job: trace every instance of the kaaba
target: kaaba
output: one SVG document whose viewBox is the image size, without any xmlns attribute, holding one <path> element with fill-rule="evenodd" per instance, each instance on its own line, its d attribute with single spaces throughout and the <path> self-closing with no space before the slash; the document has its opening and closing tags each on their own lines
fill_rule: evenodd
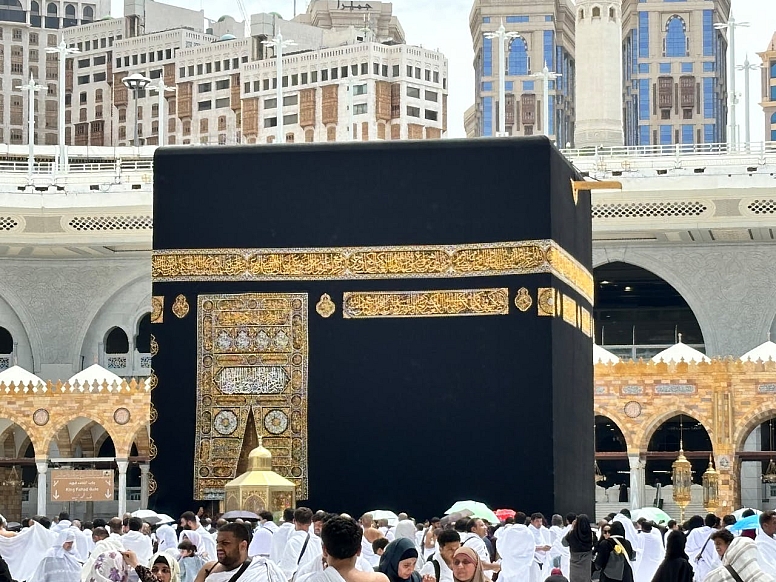
<svg viewBox="0 0 776 582">
<path fill-rule="evenodd" d="M 594 512 L 592 321 L 593 284 L 590 192 L 571 188 L 579 174 L 547 138 L 534 138 L 163 148 L 156 151 L 154 168 L 152 437 L 158 451 L 151 467 L 155 489 L 150 505 L 166 512 L 180 512 L 223 500 L 225 484 L 246 469 L 248 453 L 260 443 L 272 452 L 272 469 L 295 484 L 297 504 L 355 515 L 374 508 L 391 508 L 423 519 L 443 513 L 454 501 L 472 499 L 527 512 Z M 289 503 L 281 498 L 252 500 L 254 510 Z"/>
</svg>

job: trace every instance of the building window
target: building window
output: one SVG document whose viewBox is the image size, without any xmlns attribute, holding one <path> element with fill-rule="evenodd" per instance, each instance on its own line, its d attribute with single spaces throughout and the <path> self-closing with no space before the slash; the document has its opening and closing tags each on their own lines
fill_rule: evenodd
<svg viewBox="0 0 776 582">
<path fill-rule="evenodd" d="M 508 56 L 508 75 L 512 76 L 529 74 L 529 62 L 527 42 L 521 37 L 510 40 Z"/>
<path fill-rule="evenodd" d="M 230 88 L 230 81 L 227 77 L 227 79 L 217 81 L 216 84 L 216 88 L 217 90 L 228 89 Z"/>
<path fill-rule="evenodd" d="M 85 92 L 81 92 L 79 95 L 79 103 L 82 104 L 86 104 L 87 102 L 87 93 Z"/>
<path fill-rule="evenodd" d="M 298 104 L 298 95 L 292 95 L 288 96 L 283 97 L 283 105 L 286 106 L 293 106 Z"/>
<path fill-rule="evenodd" d="M 143 108 L 144 107 L 141 106 L 137 107 L 137 118 L 138 120 L 142 120 L 143 118 Z"/>
<path fill-rule="evenodd" d="M 208 119 L 206 118 L 200 120 L 200 133 L 207 133 L 208 131 L 209 124 L 208 123 Z"/>
<path fill-rule="evenodd" d="M 270 128 L 277 127 L 277 117 L 267 117 L 269 118 L 264 118 L 264 128 Z"/>
<path fill-rule="evenodd" d="M 363 95 L 367 94 L 367 87 L 366 83 L 361 85 L 354 85 L 353 88 L 353 94 L 354 96 Z"/>
<path fill-rule="evenodd" d="M 354 105 L 354 115 L 368 114 L 368 104 L 364 103 L 365 104 L 358 104 Z"/>
<path fill-rule="evenodd" d="M 407 109 L 407 115 L 410 117 L 420 118 L 420 107 L 408 106 Z"/>
<path fill-rule="evenodd" d="M 212 103 L 211 99 L 206 101 L 202 101 L 198 102 L 198 111 L 203 111 L 210 110 L 212 107 Z"/>
<path fill-rule="evenodd" d="M 298 115 L 296 114 L 290 114 L 288 115 L 284 115 L 283 120 L 283 122 L 284 126 L 297 124 L 298 122 Z"/>
<path fill-rule="evenodd" d="M 682 18 L 674 14 L 668 21 L 666 25 L 666 33 L 664 49 L 664 56 L 669 57 L 683 57 L 687 56 L 687 50 L 686 27 Z"/>
<path fill-rule="evenodd" d="M 601 16 L 601 11 L 600 7 L 596 6 L 592 8 L 592 18 L 600 18 Z"/>
<path fill-rule="evenodd" d="M 437 121 L 438 119 L 438 113 L 437 111 L 429 110 L 425 110 L 425 118 L 426 120 Z"/>
<path fill-rule="evenodd" d="M 264 100 L 264 108 L 267 109 L 272 109 L 277 107 L 277 99 L 275 98 L 269 98 Z"/>
<path fill-rule="evenodd" d="M 212 89 L 212 83 L 208 82 L 209 83 L 200 83 L 198 86 L 198 92 L 201 93 L 206 93 L 211 91 Z"/>
<path fill-rule="evenodd" d="M 420 98 L 420 89 L 415 87 L 407 87 L 407 96 L 413 98 Z"/>
<path fill-rule="evenodd" d="M 122 123 L 126 122 L 126 110 L 125 108 L 121 108 L 118 112 L 118 119 L 120 123 Z"/>
<path fill-rule="evenodd" d="M 425 100 L 433 102 L 437 102 L 438 100 L 438 93 L 430 91 L 425 91 Z"/>
<path fill-rule="evenodd" d="M 223 97 L 225 98 L 220 98 L 216 99 L 216 107 L 217 109 L 226 108 L 230 107 L 230 97 Z"/>
</svg>

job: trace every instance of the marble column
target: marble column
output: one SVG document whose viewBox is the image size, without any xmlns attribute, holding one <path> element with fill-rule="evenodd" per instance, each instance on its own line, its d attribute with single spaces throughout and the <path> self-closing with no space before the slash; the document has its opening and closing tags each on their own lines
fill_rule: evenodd
<svg viewBox="0 0 776 582">
<path fill-rule="evenodd" d="M 43 460 L 36 460 L 37 474 L 37 515 L 46 516 L 48 491 L 47 490 L 47 481 L 48 459 Z"/>
<path fill-rule="evenodd" d="M 141 477 L 141 481 L 140 504 L 141 509 L 148 509 L 149 487 L 149 474 L 150 466 L 148 463 L 140 464 Z"/>
<path fill-rule="evenodd" d="M 629 454 L 628 457 L 630 469 L 630 508 L 633 510 L 641 508 L 643 503 L 644 487 L 644 475 L 639 454 L 633 455 Z"/>
<path fill-rule="evenodd" d="M 126 513 L 127 501 L 127 490 L 126 475 L 129 463 L 127 459 L 116 459 L 119 472 L 118 483 L 119 488 L 118 497 L 118 517 L 123 517 L 124 513 Z"/>
</svg>

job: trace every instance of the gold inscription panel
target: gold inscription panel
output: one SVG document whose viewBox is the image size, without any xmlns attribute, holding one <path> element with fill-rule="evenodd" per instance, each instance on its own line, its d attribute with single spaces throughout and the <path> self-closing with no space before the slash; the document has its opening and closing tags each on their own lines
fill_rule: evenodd
<svg viewBox="0 0 776 582">
<path fill-rule="evenodd" d="M 507 315 L 509 311 L 509 290 L 505 288 L 491 289 L 426 291 L 364 292 L 346 292 L 343 298 L 343 317 L 348 318 L 415 317 L 493 315 Z"/>
<path fill-rule="evenodd" d="M 593 293 L 593 275 L 553 240 L 533 240 L 527 241 L 462 245 L 285 249 L 214 249 L 192 250 L 156 250 L 152 258 L 152 277 L 155 282 L 212 280 L 224 281 L 295 280 L 334 280 L 412 278 L 445 278 L 552 273 L 569 285 L 592 303 Z"/>
<path fill-rule="evenodd" d="M 237 476 L 238 461 L 262 437 L 263 443 L 273 454 L 273 469 L 296 484 L 298 499 L 308 498 L 307 432 L 308 334 L 308 298 L 306 293 L 272 294 L 246 293 L 234 295 L 202 295 L 198 297 L 197 398 L 197 429 L 195 437 L 195 468 L 194 497 L 199 500 L 222 499 L 225 484 Z"/>
</svg>

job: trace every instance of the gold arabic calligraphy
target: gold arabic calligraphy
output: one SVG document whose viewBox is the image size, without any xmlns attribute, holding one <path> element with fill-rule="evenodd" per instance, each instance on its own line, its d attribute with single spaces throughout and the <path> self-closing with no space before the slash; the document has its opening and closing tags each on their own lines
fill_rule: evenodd
<svg viewBox="0 0 776 582">
<path fill-rule="evenodd" d="M 509 293 L 507 288 L 493 289 L 437 291 L 358 292 L 344 293 L 343 314 L 345 318 L 410 317 L 437 316 L 504 315 L 509 313 Z"/>
</svg>

